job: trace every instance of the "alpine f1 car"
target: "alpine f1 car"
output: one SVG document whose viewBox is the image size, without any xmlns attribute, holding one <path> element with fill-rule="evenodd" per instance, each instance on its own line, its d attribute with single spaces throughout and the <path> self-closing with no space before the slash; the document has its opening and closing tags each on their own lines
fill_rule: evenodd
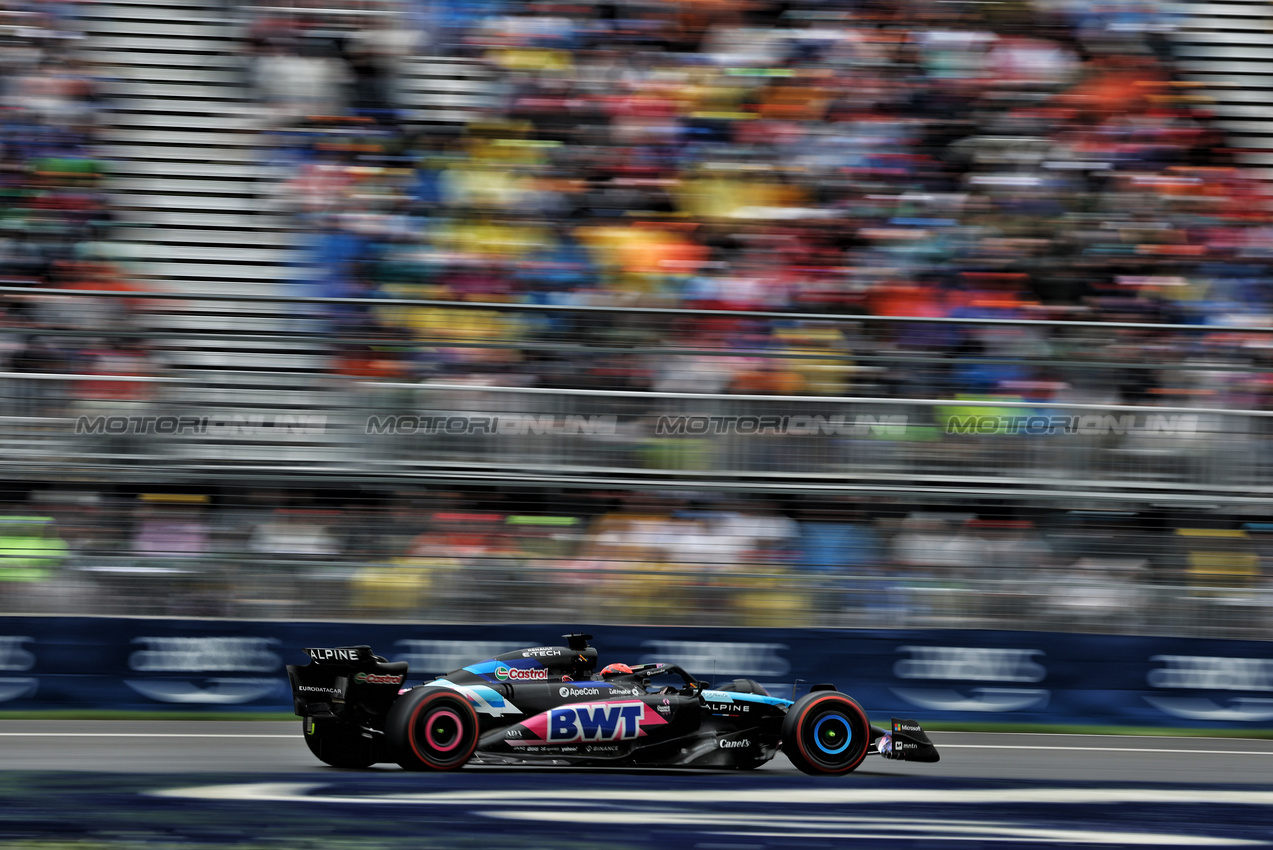
<svg viewBox="0 0 1273 850">
<path fill-rule="evenodd" d="M 497 764 L 754 769 L 767 762 L 780 750 L 803 772 L 818 775 L 846 774 L 858 767 L 869 753 L 907 761 L 938 762 L 937 750 L 916 721 L 893 718 L 890 730 L 871 726 L 862 706 L 830 684 L 814 685 L 808 694 L 793 700 L 773 696 L 752 679 L 737 679 L 709 686 L 673 663 L 613 664 L 596 673 L 598 650 L 588 645 L 589 635 L 573 634 L 565 647 L 535 647 L 505 653 L 407 688 L 408 665 L 375 656 L 369 646 L 306 649 L 308 664 L 287 666 L 296 713 L 303 718 L 304 738 L 316 758 L 338 768 L 362 768 L 388 761 L 414 771 L 451 771 L 468 763 Z"/>
</svg>

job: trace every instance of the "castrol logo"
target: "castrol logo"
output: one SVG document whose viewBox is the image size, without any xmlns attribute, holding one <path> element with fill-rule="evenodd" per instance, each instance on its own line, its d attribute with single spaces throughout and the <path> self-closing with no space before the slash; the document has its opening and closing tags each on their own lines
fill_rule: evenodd
<svg viewBox="0 0 1273 850">
<path fill-rule="evenodd" d="M 401 676 L 387 675 L 360 672 L 354 677 L 356 681 L 369 684 L 375 684 L 398 685 L 402 683 L 405 677 Z"/>
<path fill-rule="evenodd" d="M 548 671 L 545 669 L 526 669 L 512 668 L 501 665 L 495 669 L 495 677 L 501 681 L 541 681 L 548 679 Z"/>
</svg>

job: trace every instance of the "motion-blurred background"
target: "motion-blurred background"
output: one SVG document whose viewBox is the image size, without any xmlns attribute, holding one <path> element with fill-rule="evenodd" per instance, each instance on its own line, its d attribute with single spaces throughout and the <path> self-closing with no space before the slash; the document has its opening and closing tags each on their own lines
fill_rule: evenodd
<svg viewBox="0 0 1273 850">
<path fill-rule="evenodd" d="M 2 0 L 0 29 L 0 614 L 139 614 L 254 618 L 1013 628 L 1273 638 L 1273 297 L 1273 111 L 1273 8 L 1263 2 L 827 0 L 277 0 Z"/>
</svg>

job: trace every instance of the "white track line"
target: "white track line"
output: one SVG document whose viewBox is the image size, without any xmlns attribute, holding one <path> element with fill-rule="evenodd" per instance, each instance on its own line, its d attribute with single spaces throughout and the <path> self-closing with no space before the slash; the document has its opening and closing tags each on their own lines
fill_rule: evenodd
<svg viewBox="0 0 1273 850">
<path fill-rule="evenodd" d="M 1094 752 L 1122 752 L 1145 753 L 1188 754 L 1253 755 L 1273 756 L 1273 750 L 1261 750 L 1253 751 L 1196 749 L 1184 748 L 1180 749 L 1166 748 L 1063 746 L 1032 745 L 968 744 L 957 744 L 937 743 L 940 750 L 957 748 L 999 750 L 1042 750 Z"/>
</svg>

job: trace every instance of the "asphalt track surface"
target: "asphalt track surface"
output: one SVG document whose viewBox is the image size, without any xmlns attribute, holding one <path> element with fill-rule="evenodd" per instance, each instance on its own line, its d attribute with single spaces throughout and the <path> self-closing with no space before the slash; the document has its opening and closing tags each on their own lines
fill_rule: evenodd
<svg viewBox="0 0 1273 850">
<path fill-rule="evenodd" d="M 1273 847 L 1273 740 L 1028 734 L 932 733 L 943 759 L 936 765 L 898 763 L 871 756 L 854 774 L 835 778 L 806 777 L 781 758 L 753 772 L 471 767 L 451 774 L 414 774 L 386 765 L 367 771 L 340 771 L 319 764 L 303 745 L 299 722 L 0 721 L 0 848 L 155 848 L 358 847 L 694 848 L 698 850 L 816 847 L 952 848 L 1125 847 Z"/>
</svg>

